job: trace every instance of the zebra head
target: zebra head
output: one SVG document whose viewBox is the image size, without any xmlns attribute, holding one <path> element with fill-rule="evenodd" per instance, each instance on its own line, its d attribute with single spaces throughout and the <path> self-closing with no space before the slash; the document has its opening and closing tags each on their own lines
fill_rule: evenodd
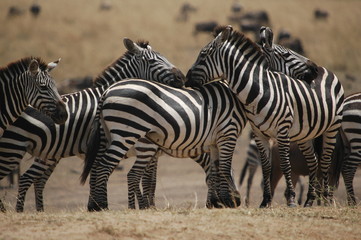
<svg viewBox="0 0 361 240">
<path fill-rule="evenodd" d="M 31 59 L 30 63 L 26 72 L 25 73 L 29 84 L 24 89 L 27 94 L 29 104 L 52 118 L 55 123 L 59 124 L 63 124 L 67 120 L 68 114 L 65 105 L 60 96 L 57 90 L 54 79 L 49 75 L 50 71 L 56 67 L 60 60 L 55 61 L 43 66 L 38 64 L 40 63 L 35 59 Z"/>
<path fill-rule="evenodd" d="M 260 30 L 260 44 L 266 58 L 270 66 L 270 70 L 281 72 L 293 78 L 301 80 L 306 82 L 309 84 L 317 77 L 318 73 L 318 69 L 316 64 L 307 58 L 285 47 L 273 43 L 273 34 L 272 30 L 268 27 L 262 26 Z"/>
<path fill-rule="evenodd" d="M 223 77 L 225 75 L 219 67 L 223 64 L 222 61 L 220 51 L 223 44 L 231 35 L 233 30 L 231 26 L 227 26 L 208 44 L 201 50 L 196 61 L 188 72 L 186 78 L 187 78 L 186 87 L 199 87 L 210 81 L 214 79 Z"/>
<path fill-rule="evenodd" d="M 163 56 L 159 53 L 152 50 L 151 46 L 147 43 L 143 43 L 141 47 L 138 44 L 127 38 L 124 39 L 124 44 L 126 48 L 131 55 L 132 66 L 139 66 L 139 78 L 144 79 L 151 80 L 163 83 L 173 87 L 182 88 L 184 85 L 185 77 L 181 71 L 177 68 Z"/>
</svg>

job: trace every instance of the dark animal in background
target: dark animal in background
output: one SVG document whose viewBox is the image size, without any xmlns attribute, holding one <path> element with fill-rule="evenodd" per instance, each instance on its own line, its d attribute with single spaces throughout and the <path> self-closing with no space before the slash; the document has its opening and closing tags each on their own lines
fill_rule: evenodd
<svg viewBox="0 0 361 240">
<path fill-rule="evenodd" d="M 242 11 L 243 7 L 242 6 L 238 0 L 235 0 L 231 6 L 231 12 L 234 14 L 238 14 Z"/>
<path fill-rule="evenodd" d="M 8 10 L 8 15 L 6 16 L 11 17 L 13 17 L 23 15 L 24 11 L 18 7 L 14 6 L 10 6 Z"/>
<path fill-rule="evenodd" d="M 189 3 L 184 3 L 181 7 L 179 11 L 179 14 L 175 20 L 184 22 L 188 21 L 189 15 L 190 13 L 198 11 L 197 10 L 197 8 L 193 6 Z"/>
<path fill-rule="evenodd" d="M 85 89 L 93 86 L 93 77 L 89 76 L 84 76 L 86 77 L 82 77 L 72 78 L 66 79 L 58 85 L 58 90 L 60 94 L 64 94 L 71 93 Z"/>
<path fill-rule="evenodd" d="M 319 9 L 315 9 L 314 11 L 314 15 L 315 19 L 322 20 L 326 20 L 328 18 L 329 14 L 326 10 Z"/>
<path fill-rule="evenodd" d="M 105 0 L 103 0 L 100 4 L 99 9 L 102 10 L 106 11 L 111 10 L 112 6 L 112 5 L 109 1 Z"/>
<path fill-rule="evenodd" d="M 259 31 L 262 26 L 266 26 L 270 27 L 270 20 L 269 16 L 267 12 L 263 10 L 258 11 L 248 12 L 247 12 L 243 14 L 233 14 L 227 19 L 230 21 L 234 23 L 239 25 L 241 32 L 246 33 L 251 33 L 253 37 L 253 40 L 257 42 L 259 41 Z"/>
<path fill-rule="evenodd" d="M 278 35 L 277 40 L 277 44 L 282 45 L 302 55 L 305 55 L 305 51 L 304 50 L 303 45 L 300 39 L 298 38 L 293 37 L 290 33 L 284 30 L 281 30 Z"/>
<path fill-rule="evenodd" d="M 193 34 L 194 35 L 196 35 L 201 32 L 209 33 L 213 33 L 214 29 L 218 26 L 218 23 L 215 21 L 210 21 L 208 22 L 203 22 L 197 23 L 195 24 L 195 28 Z"/>
<path fill-rule="evenodd" d="M 39 4 L 35 3 L 31 5 L 29 9 L 29 10 L 33 17 L 38 17 L 39 13 L 40 15 L 41 10 L 41 6 Z"/>
</svg>

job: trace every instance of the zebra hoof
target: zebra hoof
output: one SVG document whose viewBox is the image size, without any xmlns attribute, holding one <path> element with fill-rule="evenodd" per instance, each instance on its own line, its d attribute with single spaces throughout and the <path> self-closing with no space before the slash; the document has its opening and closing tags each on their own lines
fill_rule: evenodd
<svg viewBox="0 0 361 240">
<path fill-rule="evenodd" d="M 313 204 L 313 200 L 307 199 L 304 205 L 304 207 L 312 207 Z"/>
<path fill-rule="evenodd" d="M 271 207 L 271 199 L 269 197 L 265 197 L 262 202 L 260 206 L 260 208 L 267 208 Z"/>
<path fill-rule="evenodd" d="M 102 211 L 109 210 L 107 204 L 103 204 L 105 206 L 101 206 L 102 204 L 94 204 L 96 203 L 88 205 L 88 211 L 91 212 L 97 212 Z"/>
<path fill-rule="evenodd" d="M 295 199 L 296 198 L 292 197 L 288 199 L 287 202 L 287 206 L 292 208 L 297 206 L 296 202 L 295 204 Z"/>
</svg>

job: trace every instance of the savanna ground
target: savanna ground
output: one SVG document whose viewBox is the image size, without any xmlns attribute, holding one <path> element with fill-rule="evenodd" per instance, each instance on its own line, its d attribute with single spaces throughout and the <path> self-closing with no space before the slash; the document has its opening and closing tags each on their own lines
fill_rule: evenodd
<svg viewBox="0 0 361 240">
<path fill-rule="evenodd" d="M 85 210 L 89 188 L 78 183 L 83 161 L 73 157 L 62 160 L 47 184 L 45 191 L 45 213 L 35 213 L 33 189 L 28 192 L 24 214 L 15 213 L 16 189 L 0 189 L 0 196 L 9 211 L 0 215 L 0 239 L 209 239 L 361 239 L 361 207 L 350 208 L 345 206 L 345 191 L 342 180 L 336 193 L 337 207 L 320 207 L 287 209 L 283 198 L 284 180 L 279 183 L 272 209 L 258 209 L 262 194 L 260 187 L 261 178 L 259 169 L 255 179 L 249 208 L 242 206 L 236 209 L 209 210 L 204 208 L 206 196 L 206 187 L 202 170 L 191 159 L 160 158 L 156 197 L 157 210 L 135 211 L 127 210 L 127 198 L 126 175 L 134 160 L 124 160 L 124 170 L 113 172 L 109 182 L 109 212 L 89 213 Z M 198 12 L 191 14 L 188 22 L 175 22 L 182 1 L 157 1 L 135 0 L 111 1 L 113 8 L 109 11 L 99 11 L 100 1 L 73 0 L 38 0 L 42 7 L 41 15 L 35 19 L 27 11 L 32 1 L 20 0 L 1 0 L 0 5 L 0 65 L 3 66 L 10 62 L 26 56 L 39 56 L 49 62 L 61 57 L 61 63 L 52 73 L 59 83 L 67 78 L 98 74 L 109 64 L 124 53 L 123 37 L 148 40 L 154 49 L 162 53 L 185 73 L 195 60 L 201 48 L 212 39 L 208 34 L 192 35 L 195 22 L 214 20 L 222 24 L 229 24 L 227 18 L 230 14 L 231 0 L 217 1 L 196 0 L 191 3 L 198 8 Z M 317 63 L 335 72 L 343 84 L 347 95 L 361 90 L 360 78 L 361 52 L 359 41 L 361 34 L 361 1 L 353 0 L 338 1 L 280 0 L 270 1 L 242 0 L 244 12 L 263 9 L 268 12 L 275 35 L 283 28 L 302 40 L 307 56 Z M 239 140 L 233 163 L 236 182 L 244 162 L 248 139 L 248 129 Z M 314 21 L 313 11 L 316 7 L 329 10 L 330 16 L 326 21 Z M 7 10 L 10 5 L 18 6 L 26 12 L 22 16 L 7 19 Z M 356 198 L 361 199 L 361 174 L 357 173 L 355 180 Z M 26 156 L 21 165 L 22 172 L 32 163 L 30 156 Z M 239 190 L 244 197 L 245 185 Z M 7 185 L 4 179 L 0 185 Z M 352 80 L 345 75 L 353 76 Z"/>
</svg>

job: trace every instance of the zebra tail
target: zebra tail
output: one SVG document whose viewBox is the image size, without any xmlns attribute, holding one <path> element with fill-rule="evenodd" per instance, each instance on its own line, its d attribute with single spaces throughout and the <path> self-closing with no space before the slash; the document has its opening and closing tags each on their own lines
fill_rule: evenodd
<svg viewBox="0 0 361 240">
<path fill-rule="evenodd" d="M 249 164 L 247 160 L 246 161 L 242 169 L 239 182 L 239 185 L 242 186 L 243 181 L 245 177 L 247 169 L 248 169 Z"/>
<path fill-rule="evenodd" d="M 347 154 L 345 150 L 347 146 L 347 140 L 341 128 L 340 130 L 336 137 L 336 143 L 334 151 L 332 157 L 332 163 L 330 169 L 330 182 L 337 190 L 339 183 L 339 179 L 341 174 L 343 163 L 345 158 L 345 154 Z"/>
<path fill-rule="evenodd" d="M 98 119 L 96 118 L 93 123 L 92 130 L 91 130 L 87 144 L 87 152 L 85 157 L 83 171 L 80 178 L 80 182 L 83 186 L 84 185 L 87 178 L 90 173 L 91 170 L 94 162 L 96 158 L 97 153 L 99 149 L 100 143 L 100 124 Z"/>
</svg>

